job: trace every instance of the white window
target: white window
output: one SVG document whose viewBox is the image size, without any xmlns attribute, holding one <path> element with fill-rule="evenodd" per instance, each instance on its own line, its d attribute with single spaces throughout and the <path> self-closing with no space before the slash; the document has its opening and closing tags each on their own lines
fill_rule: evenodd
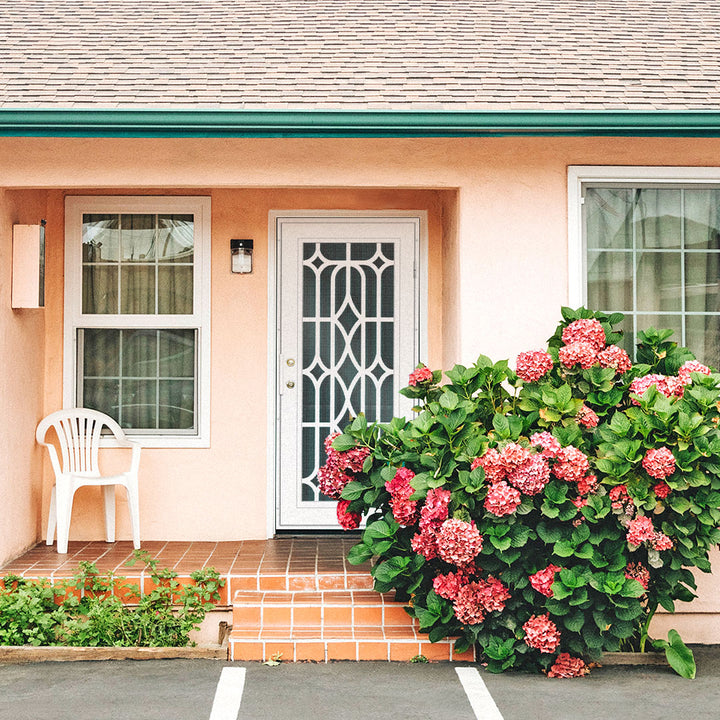
<svg viewBox="0 0 720 720">
<path fill-rule="evenodd" d="M 571 304 L 583 304 L 593 309 L 624 313 L 625 348 L 632 353 L 636 333 L 649 327 L 674 329 L 673 339 L 691 349 L 701 361 L 716 367 L 720 365 L 720 168 L 583 168 L 570 168 L 570 240 L 571 280 Z"/>
<path fill-rule="evenodd" d="M 65 338 L 65 405 L 98 409 L 115 418 L 126 431 L 150 447 L 201 447 L 209 445 L 209 341 L 210 199 L 202 197 L 66 197 Z"/>
</svg>

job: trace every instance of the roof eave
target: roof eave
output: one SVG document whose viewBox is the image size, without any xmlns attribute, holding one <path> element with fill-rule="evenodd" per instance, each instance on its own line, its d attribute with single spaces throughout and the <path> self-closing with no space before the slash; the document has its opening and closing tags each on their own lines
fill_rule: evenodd
<svg viewBox="0 0 720 720">
<path fill-rule="evenodd" d="M 0 109 L 0 136 L 70 137 L 419 137 L 528 136 L 650 136 L 673 137 L 720 137 L 720 112 L 691 110 L 683 111 L 521 111 L 376 111 L 276 110 L 134 109 Z"/>
</svg>

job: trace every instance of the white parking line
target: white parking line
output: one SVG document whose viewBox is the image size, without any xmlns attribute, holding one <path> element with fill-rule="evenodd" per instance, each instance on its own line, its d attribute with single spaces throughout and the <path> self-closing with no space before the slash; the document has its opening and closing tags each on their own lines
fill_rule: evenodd
<svg viewBox="0 0 720 720">
<path fill-rule="evenodd" d="M 246 668 L 224 667 L 217 686 L 210 717 L 210 720 L 236 720 L 240 708 L 244 687 Z"/>
<path fill-rule="evenodd" d="M 479 673 L 475 668 L 469 667 L 457 667 L 456 671 L 470 703 L 477 720 L 504 720 Z"/>
</svg>

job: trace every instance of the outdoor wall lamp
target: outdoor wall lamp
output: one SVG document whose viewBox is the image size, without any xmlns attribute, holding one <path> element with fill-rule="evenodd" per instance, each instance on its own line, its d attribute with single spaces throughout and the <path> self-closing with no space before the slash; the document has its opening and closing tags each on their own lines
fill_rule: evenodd
<svg viewBox="0 0 720 720">
<path fill-rule="evenodd" d="M 232 273 L 239 273 L 246 274 L 252 272 L 253 239 L 231 239 L 231 269 Z"/>
</svg>

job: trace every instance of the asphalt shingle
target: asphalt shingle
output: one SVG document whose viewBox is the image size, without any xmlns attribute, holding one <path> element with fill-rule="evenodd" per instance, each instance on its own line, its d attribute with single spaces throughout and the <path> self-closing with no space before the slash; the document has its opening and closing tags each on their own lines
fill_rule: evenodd
<svg viewBox="0 0 720 720">
<path fill-rule="evenodd" d="M 720 105 L 720 2 L 711 0 L 275 0 L 0 0 L 0 108 L 145 108 L 264 109 L 279 106 L 290 109 L 503 110 L 528 106 L 540 109 L 717 110 Z"/>
</svg>

